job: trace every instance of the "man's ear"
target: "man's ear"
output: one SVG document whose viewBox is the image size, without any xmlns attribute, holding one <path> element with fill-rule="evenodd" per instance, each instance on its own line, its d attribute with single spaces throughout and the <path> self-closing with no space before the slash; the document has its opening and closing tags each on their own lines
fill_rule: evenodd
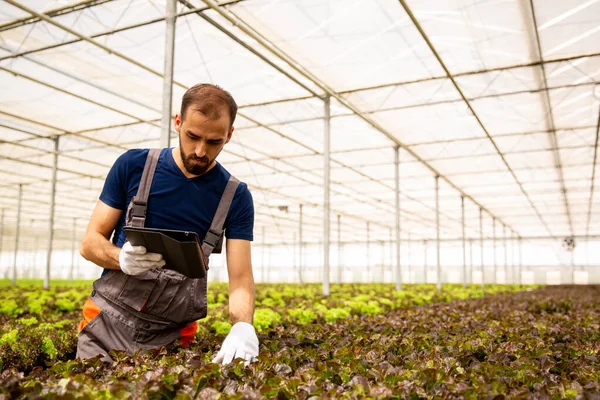
<svg viewBox="0 0 600 400">
<path fill-rule="evenodd" d="M 228 135 L 227 139 L 225 143 L 228 143 L 230 141 L 235 128 L 232 126 L 228 134 Z"/>
<path fill-rule="evenodd" d="M 180 114 L 176 113 L 174 117 L 174 126 L 177 133 L 181 133 L 180 132 L 182 121 Z"/>
</svg>

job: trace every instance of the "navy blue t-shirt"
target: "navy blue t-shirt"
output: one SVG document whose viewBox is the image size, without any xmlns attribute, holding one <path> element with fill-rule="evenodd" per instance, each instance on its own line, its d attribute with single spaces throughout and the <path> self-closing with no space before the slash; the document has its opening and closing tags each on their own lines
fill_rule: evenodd
<svg viewBox="0 0 600 400">
<path fill-rule="evenodd" d="M 193 178 L 187 178 L 180 169 L 173 158 L 171 148 L 161 150 L 148 200 L 145 227 L 153 228 L 194 231 L 202 241 L 210 226 L 222 195 L 231 174 L 219 163 L 203 175 Z M 116 227 L 112 242 L 118 247 L 122 247 L 126 239 L 123 229 L 125 225 L 126 211 L 131 200 L 137 193 L 149 149 L 134 149 L 126 152 L 117 159 L 108 174 L 99 200 L 112 207 L 124 211 Z M 226 238 L 253 241 L 254 209 L 252 197 L 245 183 L 240 181 L 224 224 Z"/>
</svg>

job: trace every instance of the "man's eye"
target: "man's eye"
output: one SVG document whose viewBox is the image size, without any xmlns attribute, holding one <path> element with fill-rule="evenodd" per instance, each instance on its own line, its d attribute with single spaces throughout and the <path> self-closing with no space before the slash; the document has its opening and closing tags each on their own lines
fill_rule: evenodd
<svg viewBox="0 0 600 400">
<path fill-rule="evenodd" d="M 215 141 L 209 141 L 210 144 L 217 145 L 221 143 L 221 141 L 219 140 Z"/>
</svg>

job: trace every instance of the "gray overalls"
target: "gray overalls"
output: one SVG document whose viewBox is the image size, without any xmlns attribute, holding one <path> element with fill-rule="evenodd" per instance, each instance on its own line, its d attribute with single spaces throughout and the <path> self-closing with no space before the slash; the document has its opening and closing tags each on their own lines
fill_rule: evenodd
<svg viewBox="0 0 600 400">
<path fill-rule="evenodd" d="M 93 283 L 93 289 L 90 299 L 101 311 L 83 327 L 78 336 L 77 358 L 86 359 L 103 353 L 103 361 L 113 361 L 108 354 L 109 349 L 124 350 L 131 354 L 137 349 L 147 349 L 170 345 L 176 340 L 181 338 L 181 329 L 207 316 L 207 277 L 196 279 L 190 278 L 165 267 L 161 269 L 153 269 L 135 276 L 125 274 L 119 270 L 111 270 Z M 127 210 L 126 226 L 144 227 L 148 196 L 161 149 L 151 149 L 148 154 L 137 195 L 133 198 Z M 202 250 L 208 268 L 208 257 L 222 239 L 223 226 L 239 182 L 235 177 L 231 176 L 227 184 L 210 227 L 203 241 Z"/>
</svg>

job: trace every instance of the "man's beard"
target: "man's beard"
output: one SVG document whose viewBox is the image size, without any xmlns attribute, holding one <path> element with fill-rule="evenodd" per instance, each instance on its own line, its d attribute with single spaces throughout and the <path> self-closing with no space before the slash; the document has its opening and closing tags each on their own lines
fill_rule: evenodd
<svg viewBox="0 0 600 400">
<path fill-rule="evenodd" d="M 205 173 L 208 169 L 212 162 L 210 162 L 209 158 L 206 156 L 199 158 L 193 153 L 188 156 L 184 154 L 182 149 L 180 149 L 180 154 L 184 164 L 185 169 L 191 174 L 196 175 L 201 175 Z M 198 164 L 195 162 L 196 160 L 201 162 L 201 164 Z"/>
</svg>

